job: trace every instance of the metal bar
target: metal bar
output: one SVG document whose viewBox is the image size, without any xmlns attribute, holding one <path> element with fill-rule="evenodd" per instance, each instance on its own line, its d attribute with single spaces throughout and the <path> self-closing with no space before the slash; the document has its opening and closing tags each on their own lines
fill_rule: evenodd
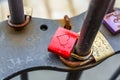
<svg viewBox="0 0 120 80">
<path fill-rule="evenodd" d="M 76 51 L 78 55 L 83 56 L 84 56 L 88 54 L 90 50 L 94 40 L 99 29 L 104 16 L 105 15 L 110 2 L 114 0 L 91 0 L 91 1 L 87 14 L 85 18 L 85 20 L 82 26 L 82 31 L 81 29 L 80 38 L 79 36 L 78 41 L 76 45 Z"/>
<path fill-rule="evenodd" d="M 111 80 L 116 80 L 117 78 L 120 74 L 120 66 L 115 72 L 110 79 Z"/>
<path fill-rule="evenodd" d="M 72 72 L 69 72 L 67 75 L 67 76 L 66 80 L 79 80 L 82 74 L 82 71 L 76 71 Z"/>
<path fill-rule="evenodd" d="M 20 75 L 21 79 L 22 80 L 28 80 L 28 73 L 24 73 Z"/>
<path fill-rule="evenodd" d="M 8 0 L 9 8 L 11 16 L 10 15 L 11 19 L 11 23 L 16 24 L 20 24 L 24 22 L 25 20 L 24 12 L 23 5 L 23 0 Z"/>
<path fill-rule="evenodd" d="M 107 13 L 109 13 L 113 11 L 114 9 L 114 5 L 116 0 L 111 0 L 108 8 Z"/>
</svg>

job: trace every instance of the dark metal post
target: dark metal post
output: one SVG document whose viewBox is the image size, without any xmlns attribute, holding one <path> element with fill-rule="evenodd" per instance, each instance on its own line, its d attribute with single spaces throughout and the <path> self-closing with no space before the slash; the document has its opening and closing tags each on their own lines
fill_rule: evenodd
<svg viewBox="0 0 120 80">
<path fill-rule="evenodd" d="M 9 8 L 11 16 L 10 15 L 11 19 L 11 23 L 16 24 L 20 24 L 24 22 L 25 20 L 24 12 L 23 5 L 23 0 L 8 0 Z"/>
<path fill-rule="evenodd" d="M 28 73 L 24 73 L 19 76 L 21 76 L 21 80 L 28 80 Z"/>
<path fill-rule="evenodd" d="M 88 54 L 91 48 L 93 42 L 99 29 L 104 16 L 106 13 L 108 7 L 111 1 L 114 1 L 112 0 L 92 0 L 89 7 L 87 14 L 85 18 L 85 20 L 82 26 L 82 31 L 81 29 L 80 38 L 79 36 L 78 41 L 76 45 L 76 51 L 79 55 L 84 56 Z"/>
<path fill-rule="evenodd" d="M 119 67 L 111 77 L 109 80 L 116 80 L 117 78 L 120 74 L 120 65 Z"/>
<path fill-rule="evenodd" d="M 111 0 L 109 5 L 107 13 L 109 13 L 113 11 L 114 9 L 114 5 L 116 0 Z"/>
<path fill-rule="evenodd" d="M 73 72 L 69 72 L 67 76 L 66 80 L 79 80 L 82 74 L 82 71 L 75 71 Z"/>
</svg>

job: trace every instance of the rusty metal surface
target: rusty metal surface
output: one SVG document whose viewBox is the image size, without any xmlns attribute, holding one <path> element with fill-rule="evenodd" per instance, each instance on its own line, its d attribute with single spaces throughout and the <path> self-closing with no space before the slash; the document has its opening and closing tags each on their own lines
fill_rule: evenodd
<svg viewBox="0 0 120 80">
<path fill-rule="evenodd" d="M 10 13 L 9 11 L 8 13 L 8 25 L 12 28 L 14 28 L 14 30 L 19 31 L 23 29 L 30 21 L 32 16 L 32 8 L 26 7 L 24 7 L 24 11 L 25 21 L 23 23 L 19 24 L 15 24 L 11 22 L 12 17 L 11 19 L 12 14 L 11 16 Z"/>
<path fill-rule="evenodd" d="M 52 36 L 56 30 L 58 26 L 64 26 L 64 24 L 62 24 L 61 20 L 53 20 L 33 18 L 32 19 L 30 23 L 23 31 L 18 31 L 20 32 L 15 31 L 7 25 L 7 21 L 4 21 L 0 23 L 0 63 L 0 80 L 1 80 L 9 76 L 10 77 L 12 77 L 21 73 L 25 71 L 40 70 L 45 69 L 49 70 L 66 71 L 70 71 L 74 69 L 68 67 L 61 63 L 61 62 L 58 57 L 54 55 L 47 51 L 47 47 L 49 43 Z M 113 69 L 107 72 L 112 73 L 116 68 L 116 66 L 119 66 L 120 56 L 119 54 L 119 56 L 115 56 L 102 63 L 101 65 L 104 65 L 104 67 L 98 66 L 92 69 L 94 73 L 94 70 L 104 69 L 108 70 L 111 69 Z M 120 34 L 119 34 L 116 36 L 111 35 L 104 27 L 103 25 L 101 29 L 101 30 L 111 45 L 113 47 L 114 51 L 118 51 L 120 49 L 120 45 L 117 43 L 120 43 Z M 78 32 L 80 27 L 82 24 L 84 16 L 84 14 L 81 14 L 81 15 L 74 17 L 71 20 L 72 30 L 76 32 Z M 117 63 L 110 63 L 110 61 L 114 61 Z M 45 25 L 48 27 L 47 29 L 45 26 Z M 102 71 L 105 72 L 105 71 L 106 70 Z M 44 28 L 39 28 L 42 27 Z M 109 65 L 109 69 L 108 67 Z"/>
</svg>

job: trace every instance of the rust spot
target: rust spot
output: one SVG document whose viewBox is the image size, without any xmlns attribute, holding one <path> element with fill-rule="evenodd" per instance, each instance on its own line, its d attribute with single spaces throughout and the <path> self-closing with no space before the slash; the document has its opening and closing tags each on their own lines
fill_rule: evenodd
<svg viewBox="0 0 120 80">
<path fill-rule="evenodd" d="M 13 28 L 17 31 L 19 31 L 23 29 L 30 21 L 31 20 L 31 16 L 27 16 L 29 15 L 25 16 L 26 19 L 24 23 L 20 24 L 15 24 L 11 23 L 10 19 L 11 19 L 9 15 L 8 21 L 8 25 Z"/>
<path fill-rule="evenodd" d="M 71 61 L 64 58 L 60 56 L 60 60 L 66 65 L 70 67 L 74 67 L 72 68 L 79 67 L 84 65 L 88 65 L 86 64 L 93 62 L 94 60 L 93 56 L 92 58 L 91 56 L 88 60 L 82 61 Z"/>
<path fill-rule="evenodd" d="M 69 29 L 67 30 L 71 30 L 70 18 L 66 15 L 65 14 L 64 19 L 65 23 L 64 28 Z"/>
</svg>

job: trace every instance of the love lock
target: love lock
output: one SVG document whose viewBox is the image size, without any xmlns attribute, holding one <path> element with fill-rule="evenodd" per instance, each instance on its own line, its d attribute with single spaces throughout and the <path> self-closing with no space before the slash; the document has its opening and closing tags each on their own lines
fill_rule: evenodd
<svg viewBox="0 0 120 80">
<path fill-rule="evenodd" d="M 26 19 L 24 13 L 22 5 L 22 0 L 8 0 L 10 8 L 11 14 L 8 21 L 6 21 L 0 22 L 0 64 L 0 79 L 3 80 L 9 80 L 17 75 L 20 75 L 27 72 L 35 70 L 53 70 L 69 72 L 68 80 L 72 79 L 71 76 L 77 79 L 82 71 L 85 69 L 88 69 L 95 66 L 110 56 L 116 54 L 120 52 L 120 45 L 118 44 L 120 41 L 120 35 L 114 36 L 110 34 L 109 33 L 102 25 L 101 29 L 100 29 L 100 25 L 109 5 L 112 0 L 91 0 L 90 8 L 89 9 L 87 13 L 85 18 L 84 18 L 85 13 L 79 15 L 72 18 L 70 18 L 67 16 L 64 17 L 64 20 L 54 20 L 37 18 L 32 18 L 31 22 L 27 25 L 27 23 L 30 21 L 27 16 Z M 106 73 L 108 70 L 109 72 L 108 73 L 112 73 L 111 69 L 114 70 L 119 64 L 119 60 L 115 59 L 120 59 L 119 56 L 114 56 L 114 57 L 107 62 L 107 61 L 103 62 L 104 66 L 100 66 L 93 69 L 91 70 L 101 71 L 101 69 L 105 68 L 99 76 L 105 76 L 102 73 Z M 21 24 L 23 28 L 25 25 L 26 27 L 22 30 L 18 31 L 14 31 L 21 28 Z M 58 26 L 65 26 L 63 27 L 67 29 L 64 29 L 60 27 L 58 29 Z M 14 28 L 15 30 L 11 29 L 8 25 Z M 81 30 L 80 35 L 76 34 Z M 58 56 L 51 54 L 51 52 L 58 55 Z M 66 24 L 63 24 L 63 21 L 65 21 Z M 114 62 L 116 62 L 116 65 L 113 65 Z M 29 18 L 31 17 L 28 14 Z M 83 22 L 84 19 L 86 20 Z M 48 52 L 49 49 L 50 52 Z M 47 49 L 48 46 L 48 50 Z"/>
<path fill-rule="evenodd" d="M 70 33 L 70 36 L 73 36 L 73 41 L 72 45 L 74 49 L 74 44 L 77 40 L 77 36 L 78 36 L 77 32 L 79 32 L 79 25 L 81 25 L 85 15 L 85 13 L 84 13 L 80 15 L 79 16 L 71 18 L 71 21 L 76 24 L 73 25 L 72 23 L 72 29 L 70 32 L 67 30 L 60 27 L 59 29 L 58 26 L 63 25 L 65 25 L 59 22 L 62 20 L 50 20 L 44 19 L 32 18 L 32 21 L 27 25 L 23 31 L 15 31 L 9 27 L 8 28 L 7 21 L 4 21 L 0 23 L 0 52 L 1 50 L 0 56 L 1 54 L 0 61 L 0 80 L 7 79 L 5 80 L 10 79 L 14 77 L 16 75 L 22 74 L 23 72 L 32 70 L 45 69 L 61 71 L 65 71 L 70 72 L 68 71 L 83 70 L 87 68 L 87 69 L 94 66 L 98 64 L 93 63 L 86 66 L 84 66 L 78 67 L 79 62 L 77 62 L 77 67 L 72 68 L 67 66 L 63 64 L 59 58 L 47 51 L 47 48 L 50 43 L 50 39 L 52 41 L 53 36 L 56 31 L 63 30 L 64 34 L 65 32 Z M 119 49 L 120 45 L 115 43 L 120 42 L 120 35 L 115 36 L 111 36 L 108 31 L 103 27 L 105 26 L 101 26 L 101 33 L 100 33 L 96 36 L 99 36 L 97 40 L 97 37 L 95 41 L 94 41 L 92 50 L 95 54 L 99 52 L 100 54 L 101 52 L 105 54 L 106 50 L 107 50 L 108 53 L 113 51 L 114 48 L 115 53 L 116 52 L 120 50 Z M 108 60 L 103 62 L 102 64 L 106 65 L 104 66 L 98 67 L 95 68 L 90 70 L 97 70 L 105 68 L 105 69 L 107 69 L 102 72 L 106 72 L 106 70 L 108 70 L 114 67 L 114 69 L 116 69 L 116 65 L 118 66 L 120 64 L 113 65 L 110 62 L 114 61 L 112 62 L 120 63 L 118 62 L 120 61 L 115 59 L 119 59 L 119 54 L 118 56 L 114 56 L 114 57 Z M 70 38 L 66 35 L 62 36 L 59 35 L 57 39 L 57 41 L 61 42 L 64 41 L 68 41 L 69 39 Z M 71 53 L 72 49 L 73 51 L 72 46 L 68 53 L 67 54 L 68 59 L 69 57 L 72 52 Z M 104 42 L 104 38 L 106 38 L 106 39 L 112 47 L 112 48 L 108 46 L 105 40 Z M 96 55 L 99 59 L 96 59 L 96 63 L 100 58 L 98 53 L 97 55 Z M 62 47 L 65 47 L 64 45 L 68 43 L 66 42 L 60 45 L 62 45 Z M 108 67 L 106 68 L 104 67 L 109 65 L 109 69 Z M 77 22 L 78 20 L 82 22 L 79 23 Z M 70 60 L 65 58 L 64 59 L 69 61 Z M 62 38 L 62 41 L 58 40 Z M 52 53 L 56 54 L 57 53 L 52 52 Z M 63 37 L 65 38 L 67 39 L 63 39 Z M 104 37 L 101 37 L 103 36 L 104 34 Z M 60 49 L 62 50 L 64 48 Z M 47 30 L 42 30 L 45 29 Z M 73 62 L 72 65 L 74 64 Z"/>
<path fill-rule="evenodd" d="M 104 22 L 104 24 L 112 34 L 115 34 L 120 33 L 120 10 L 116 10 L 113 12 L 105 15 Z"/>
<path fill-rule="evenodd" d="M 58 55 L 68 59 L 70 58 L 72 51 L 78 36 L 78 34 L 69 30 L 59 27 L 53 37 L 48 47 L 48 51 L 50 51 Z"/>
<path fill-rule="evenodd" d="M 94 59 L 95 62 L 98 62 L 103 60 L 107 58 L 115 53 L 113 49 L 109 43 L 101 33 L 102 32 L 98 32 L 98 33 L 92 46 L 92 51 L 90 55 L 85 59 L 82 59 L 82 57 L 77 55 L 78 54 L 73 53 L 74 47 L 78 37 L 78 34 L 69 30 L 59 27 L 52 38 L 48 47 L 48 51 L 49 51 L 59 56 L 62 56 L 59 58 L 67 65 L 73 67 L 77 66 L 78 68 L 77 64 L 71 65 L 75 62 L 71 62 L 71 64 L 69 60 L 70 58 L 70 57 L 74 58 L 78 60 L 82 60 L 86 61 L 84 63 L 92 61 L 90 59 L 89 61 L 91 55 L 93 59 L 92 60 Z M 65 58 L 68 59 L 68 61 L 64 59 L 62 59 L 64 58 Z M 62 58 L 61 57 L 62 57 L 64 57 Z M 79 65 L 80 67 L 80 64 Z"/>
</svg>

